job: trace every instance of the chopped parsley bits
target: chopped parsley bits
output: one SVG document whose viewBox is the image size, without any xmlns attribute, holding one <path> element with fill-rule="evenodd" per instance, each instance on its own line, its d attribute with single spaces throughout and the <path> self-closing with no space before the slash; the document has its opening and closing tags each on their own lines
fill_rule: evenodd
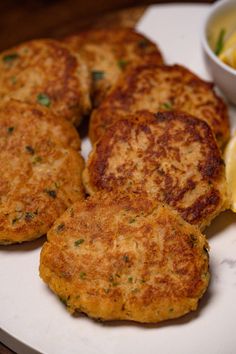
<svg viewBox="0 0 236 354">
<path fill-rule="evenodd" d="M 203 279 L 207 279 L 206 278 L 208 279 L 209 277 L 209 273 L 207 272 L 201 275 L 202 280 Z"/>
<path fill-rule="evenodd" d="M 34 164 L 36 164 L 42 162 L 42 158 L 39 156 L 35 156 L 32 162 Z"/>
<path fill-rule="evenodd" d="M 65 224 L 61 223 L 63 224 L 59 224 L 56 228 L 56 232 L 59 233 L 63 231 L 65 227 Z"/>
<path fill-rule="evenodd" d="M 137 219 L 133 218 L 129 220 L 129 224 L 131 224 L 135 222 L 136 220 Z"/>
<path fill-rule="evenodd" d="M 110 290 L 109 288 L 105 288 L 103 289 L 106 294 L 107 294 L 111 291 Z"/>
<path fill-rule="evenodd" d="M 124 255 L 123 258 L 124 262 L 127 262 L 125 263 L 129 262 L 129 258 L 128 255 Z"/>
<path fill-rule="evenodd" d="M 167 102 L 164 102 L 161 106 L 162 109 L 171 110 L 172 108 L 172 103 L 169 101 L 165 101 Z"/>
<path fill-rule="evenodd" d="M 126 60 L 122 59 L 121 59 L 119 61 L 118 59 L 117 65 L 121 68 L 119 69 L 123 69 L 121 70 L 125 69 L 128 63 Z"/>
<path fill-rule="evenodd" d="M 138 47 L 142 48 L 146 48 L 148 44 L 148 41 L 145 39 L 141 39 L 138 43 Z"/>
<path fill-rule="evenodd" d="M 195 235 L 191 234 L 190 233 L 189 242 L 190 245 L 193 249 L 197 244 L 197 239 Z"/>
<path fill-rule="evenodd" d="M 67 305 L 67 299 L 63 297 L 60 297 L 59 295 L 59 299 L 66 307 Z"/>
<path fill-rule="evenodd" d="M 32 220 L 34 218 L 35 214 L 36 213 L 30 212 L 26 212 L 25 215 L 25 220 L 28 221 Z"/>
<path fill-rule="evenodd" d="M 45 189 L 44 192 L 48 194 L 51 198 L 55 199 L 57 196 L 57 192 L 55 190 Z"/>
<path fill-rule="evenodd" d="M 7 132 L 10 134 L 14 131 L 14 127 L 12 126 L 7 128 Z"/>
<path fill-rule="evenodd" d="M 84 239 L 78 239 L 80 240 L 76 240 L 74 243 L 75 246 L 77 247 L 81 245 L 83 242 L 84 244 Z"/>
<path fill-rule="evenodd" d="M 11 82 L 14 86 L 17 82 L 17 80 L 15 76 L 12 76 L 10 79 Z"/>
<path fill-rule="evenodd" d="M 16 217 L 12 220 L 12 225 L 13 225 L 22 218 L 23 215 L 21 214 L 20 216 Z"/>
<path fill-rule="evenodd" d="M 114 279 L 113 275 L 112 274 L 109 278 L 109 282 L 111 282 L 112 286 L 117 286 L 118 284 Z"/>
<path fill-rule="evenodd" d="M 70 275 L 70 273 L 65 271 L 66 272 L 62 272 L 61 275 L 63 278 L 68 278 Z"/>
<path fill-rule="evenodd" d="M 19 58 L 19 55 L 16 53 L 13 53 L 3 56 L 3 62 L 6 63 L 11 63 L 15 60 Z"/>
<path fill-rule="evenodd" d="M 98 81 L 104 78 L 105 73 L 103 72 L 105 71 L 92 71 L 92 78 L 94 81 Z"/>
<path fill-rule="evenodd" d="M 54 181 L 55 188 L 59 189 L 57 188 L 59 188 L 59 183 L 55 182 Z"/>
<path fill-rule="evenodd" d="M 27 145 L 26 147 L 25 145 L 25 150 L 30 154 L 32 155 L 36 152 L 35 151 L 31 146 Z"/>
<path fill-rule="evenodd" d="M 84 272 L 80 272 L 80 279 L 84 279 L 86 277 L 86 273 Z"/>
<path fill-rule="evenodd" d="M 69 209 L 70 215 L 72 217 L 74 217 L 74 209 L 72 208 Z"/>
<path fill-rule="evenodd" d="M 37 97 L 37 102 L 42 105 L 48 107 L 50 107 L 51 103 L 51 101 L 48 95 L 44 93 L 39 93 Z"/>
<path fill-rule="evenodd" d="M 131 283 L 133 282 L 133 277 L 129 276 L 131 277 L 128 277 L 128 282 Z"/>
</svg>

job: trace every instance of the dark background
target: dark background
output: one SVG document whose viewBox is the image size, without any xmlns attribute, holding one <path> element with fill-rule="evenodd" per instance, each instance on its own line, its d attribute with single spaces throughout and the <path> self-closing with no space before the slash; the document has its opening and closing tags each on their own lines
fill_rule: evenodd
<svg viewBox="0 0 236 354">
<path fill-rule="evenodd" d="M 89 26 L 104 16 L 110 11 L 123 9 L 128 7 L 143 6 L 153 3 L 157 3 L 178 2 L 176 1 L 168 1 L 162 0 L 158 1 L 142 0 L 37 0 L 33 1 L 27 0 L 0 0 L 0 11 L 1 15 L 0 26 L 0 50 L 8 48 L 20 42 L 34 38 L 45 37 L 59 37 L 64 35 Z M 195 2 L 214 2 L 210 0 L 194 1 Z M 184 0 L 179 0 L 182 2 L 191 2 Z"/>
</svg>

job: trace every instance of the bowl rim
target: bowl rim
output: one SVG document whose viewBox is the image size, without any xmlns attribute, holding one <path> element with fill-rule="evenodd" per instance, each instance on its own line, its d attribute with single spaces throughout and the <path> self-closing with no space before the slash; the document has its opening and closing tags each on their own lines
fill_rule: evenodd
<svg viewBox="0 0 236 354">
<path fill-rule="evenodd" d="M 236 6 L 236 1 L 234 0 L 220 0 L 215 3 L 215 4 L 211 5 L 211 6 L 204 20 L 201 37 L 202 37 L 202 43 L 205 50 L 212 60 L 223 69 L 236 77 L 236 69 L 232 68 L 228 65 L 222 62 L 213 51 L 210 46 L 208 42 L 207 35 L 207 28 L 209 21 L 213 18 L 215 14 L 219 9 L 224 7 L 231 3 L 235 3 Z"/>
</svg>

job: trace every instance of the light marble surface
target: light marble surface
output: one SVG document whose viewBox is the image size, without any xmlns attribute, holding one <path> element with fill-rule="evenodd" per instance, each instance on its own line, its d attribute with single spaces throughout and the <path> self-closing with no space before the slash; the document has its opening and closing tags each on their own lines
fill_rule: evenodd
<svg viewBox="0 0 236 354">
<path fill-rule="evenodd" d="M 157 325 L 139 325 L 126 322 L 103 324 L 97 323 L 83 316 L 76 318 L 72 317 L 65 311 L 64 307 L 46 287 L 38 277 L 38 269 L 40 249 L 44 240 L 40 240 L 20 246 L 0 247 L 0 328 L 0 339 L 21 354 L 33 354 L 35 350 L 47 354 L 147 354 L 236 354 L 235 320 L 236 316 L 236 215 L 230 212 L 225 212 L 215 219 L 206 232 L 211 247 L 210 256 L 210 263 L 212 276 L 209 288 L 199 306 L 199 310 L 178 320 L 170 321 Z M 168 63 L 180 63 L 190 68 L 204 78 L 210 79 L 203 61 L 199 35 L 201 24 L 208 9 L 208 5 L 159 5 L 150 7 L 138 24 L 137 28 L 158 43 Z M 87 140 L 83 141 L 83 152 L 86 157 L 90 148 Z M 236 110 L 231 107 L 231 118 L 236 128 Z"/>
</svg>

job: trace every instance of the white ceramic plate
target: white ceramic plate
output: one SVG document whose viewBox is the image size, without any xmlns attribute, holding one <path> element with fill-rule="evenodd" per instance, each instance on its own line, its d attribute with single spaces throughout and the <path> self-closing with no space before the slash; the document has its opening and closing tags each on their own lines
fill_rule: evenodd
<svg viewBox="0 0 236 354">
<path fill-rule="evenodd" d="M 0 339 L 20 354 L 40 352 L 46 354 L 145 354 L 236 354 L 236 348 L 235 320 L 236 316 L 236 216 L 229 212 L 224 212 L 214 221 L 207 231 L 211 248 L 210 254 L 212 279 L 210 286 L 200 305 L 199 310 L 180 319 L 156 325 L 141 325 L 125 322 L 118 322 L 106 324 L 100 324 L 83 316 L 75 318 L 69 315 L 64 307 L 42 282 L 38 276 L 39 254 L 43 240 L 17 246 L 5 247 L 0 247 L 0 324 L 2 329 L 0 333 Z M 184 64 L 204 78 L 209 79 L 203 61 L 200 43 L 200 27 L 209 7 L 208 5 L 157 5 L 149 8 L 140 21 L 137 28 L 158 43 L 165 56 L 166 62 Z M 89 147 L 88 140 L 83 143 L 84 155 L 88 153 Z M 231 107 L 231 119 L 236 121 L 236 110 Z"/>
</svg>

